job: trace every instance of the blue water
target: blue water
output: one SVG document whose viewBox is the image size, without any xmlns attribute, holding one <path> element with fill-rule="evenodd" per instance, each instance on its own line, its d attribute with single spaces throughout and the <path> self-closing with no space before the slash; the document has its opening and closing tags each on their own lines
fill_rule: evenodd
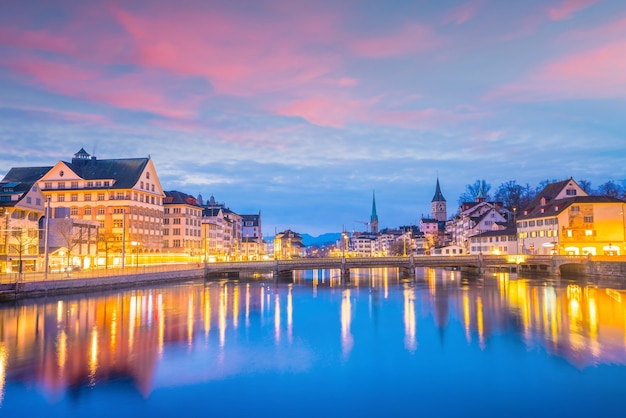
<svg viewBox="0 0 626 418">
<path fill-rule="evenodd" d="M 270 279 L 184 283 L 179 285 L 76 296 L 65 296 L 0 305 L 0 417 L 234 416 L 364 416 L 622 416 L 623 384 L 626 380 L 626 293 L 618 283 L 516 278 L 505 273 L 479 279 L 463 277 L 459 272 L 424 270 L 408 280 L 392 269 L 355 270 L 348 284 L 332 271 L 309 271 L 296 274 L 293 283 L 275 283 Z"/>
</svg>

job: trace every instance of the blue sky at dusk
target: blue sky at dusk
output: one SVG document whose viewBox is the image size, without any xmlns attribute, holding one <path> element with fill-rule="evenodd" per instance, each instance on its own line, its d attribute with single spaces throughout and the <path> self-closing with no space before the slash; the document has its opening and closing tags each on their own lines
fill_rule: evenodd
<svg viewBox="0 0 626 418">
<path fill-rule="evenodd" d="M 4 1 L 0 7 L 0 177 L 15 166 L 50 165 L 71 158 L 81 147 L 101 159 L 151 156 L 164 189 L 215 197 L 240 214 L 262 212 L 265 235 L 287 228 L 312 234 L 365 228 L 355 221 L 369 219 L 374 189 L 381 228 L 416 223 L 429 212 L 437 175 L 451 213 L 466 185 L 483 178 L 494 187 L 509 180 L 534 186 L 544 179 L 586 179 L 595 187 L 609 180 L 626 180 L 626 2 L 619 0 L 324 1 L 141 0 L 137 1 L 32 1 Z"/>
</svg>

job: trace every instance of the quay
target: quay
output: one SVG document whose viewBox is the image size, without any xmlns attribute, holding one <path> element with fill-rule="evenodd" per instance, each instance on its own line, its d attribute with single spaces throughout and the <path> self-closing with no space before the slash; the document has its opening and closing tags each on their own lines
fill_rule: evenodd
<svg viewBox="0 0 626 418">
<path fill-rule="evenodd" d="M 414 276 L 416 268 L 451 268 L 460 270 L 468 274 L 480 275 L 489 270 L 508 271 L 522 273 L 541 273 L 551 275 L 559 275 L 569 274 L 626 278 L 626 257 L 559 256 L 533 255 L 487 255 L 479 254 L 463 256 L 407 256 L 385 257 L 327 258 L 308 258 L 285 260 L 227 262 L 162 265 L 146 265 L 130 267 L 123 269 L 98 269 L 80 272 L 46 274 L 42 273 L 4 274 L 0 276 L 0 301 L 13 300 L 23 297 L 35 297 L 63 293 L 143 286 L 152 284 L 200 279 L 238 278 L 240 274 L 271 274 L 275 281 L 292 281 L 292 271 L 322 269 L 339 270 L 343 281 L 350 282 L 350 269 L 375 268 L 398 268 L 402 274 L 408 277 Z"/>
</svg>

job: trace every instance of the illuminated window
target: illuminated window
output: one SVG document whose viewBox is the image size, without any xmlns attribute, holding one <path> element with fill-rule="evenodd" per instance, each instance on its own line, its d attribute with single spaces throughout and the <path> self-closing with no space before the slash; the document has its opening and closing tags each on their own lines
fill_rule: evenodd
<svg viewBox="0 0 626 418">
<path fill-rule="evenodd" d="M 592 230 L 585 230 L 585 236 L 592 236 L 594 235 L 594 231 Z"/>
<path fill-rule="evenodd" d="M 572 230 L 567 230 L 567 237 L 570 237 L 570 239 L 573 235 Z"/>
</svg>

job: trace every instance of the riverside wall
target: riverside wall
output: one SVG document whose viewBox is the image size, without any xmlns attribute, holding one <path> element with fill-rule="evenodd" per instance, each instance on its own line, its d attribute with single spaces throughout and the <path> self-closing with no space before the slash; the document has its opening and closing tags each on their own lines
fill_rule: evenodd
<svg viewBox="0 0 626 418">
<path fill-rule="evenodd" d="M 621 278 L 626 280 L 626 262 L 620 261 L 589 261 L 585 270 L 585 274 L 590 276 L 599 277 Z"/>
<path fill-rule="evenodd" d="M 100 277 L 36 281 L 22 282 L 0 285 L 0 302 L 29 297 L 37 297 L 55 294 L 66 294 L 90 291 L 99 291 L 113 289 L 130 288 L 195 279 L 201 279 L 205 277 L 204 267 L 184 270 L 131 274 Z"/>
</svg>

